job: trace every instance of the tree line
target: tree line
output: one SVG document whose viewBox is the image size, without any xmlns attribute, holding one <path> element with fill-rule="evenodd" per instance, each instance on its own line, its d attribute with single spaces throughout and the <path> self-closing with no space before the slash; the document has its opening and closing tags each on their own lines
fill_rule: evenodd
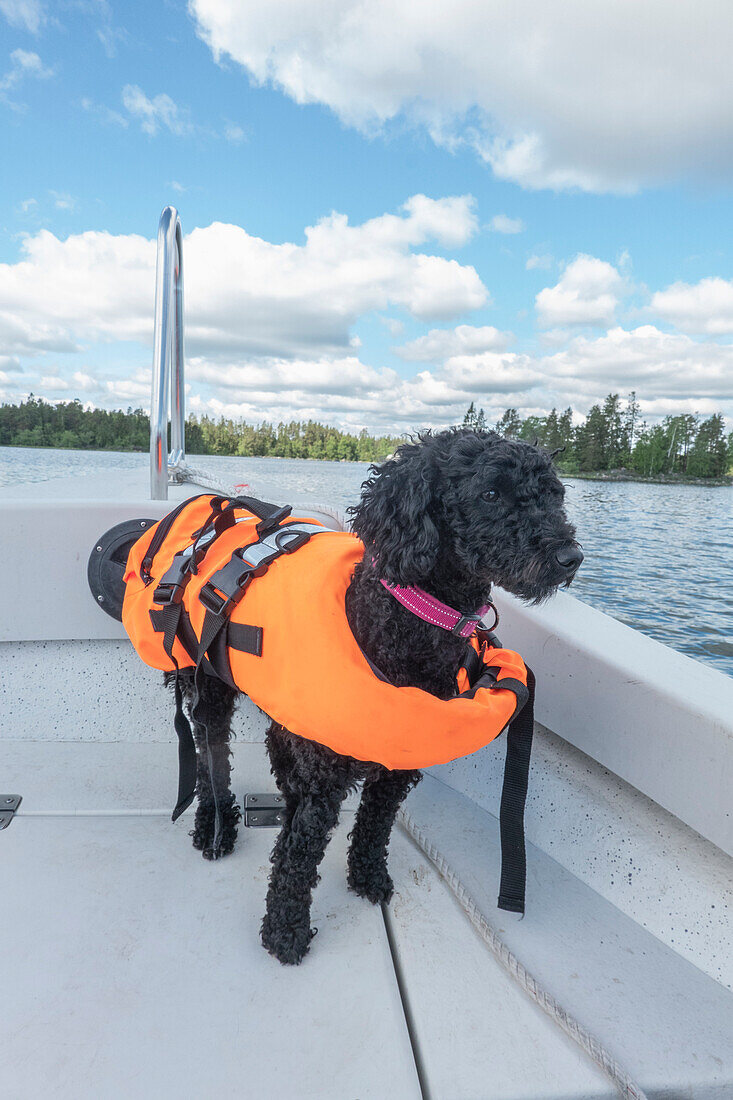
<svg viewBox="0 0 733 1100">
<path fill-rule="evenodd" d="M 372 462 L 382 460 L 394 451 L 405 437 L 373 436 L 363 430 L 357 435 L 312 421 L 253 425 L 231 419 L 190 416 L 186 422 L 186 453 L 192 455 L 264 456 Z M 68 402 L 50 403 L 31 395 L 19 405 L 0 404 L 0 446 L 13 446 L 124 451 L 148 451 L 150 430 L 149 416 L 143 409 L 109 410 L 84 407 L 78 399 Z"/>
<path fill-rule="evenodd" d="M 493 427 L 502 435 L 537 443 L 558 453 L 556 460 L 559 469 L 567 474 L 627 470 L 648 478 L 662 475 L 713 478 L 724 476 L 733 466 L 733 431 L 726 435 L 724 417 L 719 413 L 706 418 L 691 414 L 672 415 L 651 427 L 643 418 L 634 392 L 625 399 L 610 393 L 602 404 L 593 406 L 582 423 L 576 425 L 572 407 L 559 412 L 553 408 L 547 415 L 522 418 L 514 407 L 506 410 Z M 186 452 L 191 455 L 266 456 L 371 462 L 382 460 L 396 449 L 406 436 L 372 436 L 364 429 L 357 435 L 313 421 L 253 425 L 231 419 L 189 416 L 186 425 Z M 84 407 L 78 399 L 53 404 L 31 395 L 19 405 L 0 404 L 0 445 L 147 452 L 149 445 L 149 416 L 143 409 L 109 410 Z M 478 428 L 490 428 L 483 410 L 471 403 L 462 424 Z"/>
<path fill-rule="evenodd" d="M 636 394 L 632 391 L 625 400 L 617 394 L 609 394 L 602 404 L 593 405 L 582 423 L 574 425 L 574 410 L 570 407 L 559 413 L 554 407 L 548 415 L 522 418 L 515 408 L 507 409 L 495 425 L 496 431 L 508 437 L 538 443 L 558 453 L 555 464 L 566 474 L 627 470 L 646 477 L 656 477 L 662 475 L 713 478 L 724 476 L 733 466 L 733 431 L 726 435 L 724 418 L 720 412 L 704 418 L 696 414 L 683 414 L 665 417 L 659 424 L 650 425 L 642 419 Z M 464 426 L 488 427 L 484 413 L 472 402 L 464 418 Z"/>
</svg>

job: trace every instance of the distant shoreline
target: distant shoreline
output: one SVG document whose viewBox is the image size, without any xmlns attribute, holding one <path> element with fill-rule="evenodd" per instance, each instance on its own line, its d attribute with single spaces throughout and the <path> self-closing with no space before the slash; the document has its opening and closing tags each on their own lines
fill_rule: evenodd
<svg viewBox="0 0 733 1100">
<path fill-rule="evenodd" d="M 733 476 L 713 477 L 707 478 L 668 474 L 663 474 L 652 476 L 643 476 L 625 468 L 606 471 L 567 471 L 557 466 L 559 477 L 619 483 L 624 482 L 665 485 L 690 485 L 706 487 L 733 487 Z M 62 453 L 70 451 L 108 453 L 147 454 L 147 449 L 136 447 L 102 447 L 96 446 L 65 448 L 39 444 L 15 443 L 3 443 L 0 447 L 9 449 L 50 450 Z M 279 459 L 293 456 L 228 454 L 214 454 L 210 452 L 187 452 L 186 459 L 217 457 L 238 459 L 257 458 Z M 300 461 L 324 461 L 336 464 L 354 462 L 363 464 L 378 463 L 392 456 L 388 455 L 377 459 L 351 459 L 335 457 L 331 458 L 309 456 L 296 459 Z"/>
<path fill-rule="evenodd" d="M 706 478 L 681 475 L 663 474 L 652 476 L 643 476 L 626 469 L 605 471 L 581 472 L 568 472 L 558 469 L 560 477 L 607 482 L 635 482 L 648 484 L 671 485 L 690 485 L 708 487 L 733 487 L 733 476 L 713 477 Z"/>
</svg>

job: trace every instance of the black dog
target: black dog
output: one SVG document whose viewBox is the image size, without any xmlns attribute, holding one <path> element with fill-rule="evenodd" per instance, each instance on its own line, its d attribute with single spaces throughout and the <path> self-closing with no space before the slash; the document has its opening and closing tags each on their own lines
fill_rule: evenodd
<svg viewBox="0 0 733 1100">
<path fill-rule="evenodd" d="M 563 507 L 564 489 L 553 468 L 552 456 L 534 446 L 504 439 L 492 432 L 460 429 L 421 434 L 418 441 L 401 446 L 394 457 L 371 470 L 359 504 L 352 509 L 354 530 L 366 546 L 363 559 L 357 566 L 346 597 L 347 621 L 363 651 L 394 686 L 416 686 L 444 700 L 455 694 L 455 677 L 469 642 L 416 617 L 384 589 L 380 577 L 403 586 L 416 585 L 466 615 L 485 604 L 493 584 L 536 604 L 571 581 L 583 557 Z M 266 735 L 273 774 L 285 799 L 284 822 L 271 856 L 272 868 L 262 933 L 263 946 L 283 963 L 300 963 L 311 942 L 310 906 L 320 863 L 345 795 L 363 780 L 363 793 L 350 838 L 348 886 L 373 903 L 388 902 L 394 892 L 386 861 L 390 833 L 401 802 L 420 778 L 420 771 L 395 771 L 340 755 L 273 722 Z M 220 681 L 206 677 L 197 713 L 207 719 L 209 761 L 202 727 L 193 723 L 198 752 L 197 808 L 192 843 L 209 859 L 230 853 L 234 845 L 240 813 L 230 789 L 230 723 L 237 694 Z M 215 805 L 224 821 L 217 847 L 213 848 Z M 183 674 L 184 689 L 190 703 L 194 681 L 190 670 Z"/>
</svg>

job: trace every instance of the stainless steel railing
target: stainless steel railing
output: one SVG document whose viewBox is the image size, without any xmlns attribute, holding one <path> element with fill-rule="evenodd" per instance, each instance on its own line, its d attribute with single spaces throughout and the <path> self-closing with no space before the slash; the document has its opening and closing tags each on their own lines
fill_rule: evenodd
<svg viewBox="0 0 733 1100">
<path fill-rule="evenodd" d="M 154 345 L 150 423 L 150 453 L 151 499 L 167 500 L 169 483 L 183 480 L 185 471 L 184 325 L 182 235 L 180 218 L 176 209 L 169 205 L 163 210 L 158 227 L 155 302 Z M 167 435 L 170 389 L 171 449 L 167 455 Z"/>
</svg>

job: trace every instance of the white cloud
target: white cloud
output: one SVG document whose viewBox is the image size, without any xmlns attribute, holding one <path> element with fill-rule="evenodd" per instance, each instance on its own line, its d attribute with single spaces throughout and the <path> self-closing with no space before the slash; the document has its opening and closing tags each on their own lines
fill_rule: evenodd
<svg viewBox="0 0 733 1100">
<path fill-rule="evenodd" d="M 239 144 L 244 141 L 246 135 L 244 129 L 239 125 L 232 123 L 227 123 L 224 129 L 224 136 L 226 140 L 232 144 Z"/>
<path fill-rule="evenodd" d="M 525 265 L 526 270 L 549 270 L 553 265 L 553 257 L 547 254 L 541 255 L 532 254 L 528 258 Z"/>
<path fill-rule="evenodd" d="M 73 196 L 66 193 L 58 192 L 54 190 L 50 190 L 49 193 L 53 198 L 56 209 L 68 211 L 73 211 L 76 206 L 76 201 Z"/>
<path fill-rule="evenodd" d="M 518 234 L 524 231 L 525 227 L 521 218 L 512 218 L 504 214 L 497 214 L 491 220 L 488 227 L 493 231 L 498 233 L 510 235 Z"/>
<path fill-rule="evenodd" d="M 419 320 L 448 320 L 484 305 L 489 297 L 474 268 L 420 250 L 431 241 L 464 243 L 476 229 L 470 197 L 437 199 L 413 196 L 398 215 L 386 214 L 352 227 L 344 215 L 333 213 L 305 231 L 305 243 L 274 244 L 252 236 L 238 226 L 218 223 L 193 231 L 186 239 L 187 346 L 191 354 L 224 360 L 232 355 L 304 358 L 341 353 L 350 346 L 352 325 L 365 313 L 398 307 Z M 78 343 L 95 339 L 151 342 L 156 242 L 135 235 L 119 236 L 94 231 L 73 235 L 62 241 L 45 230 L 23 240 L 21 260 L 14 264 L 0 264 L 0 339 L 18 353 L 34 354 L 41 350 L 73 350 Z"/>
<path fill-rule="evenodd" d="M 352 356 L 313 360 L 285 360 L 269 359 L 243 364 L 213 364 L 203 359 L 192 359 L 187 374 L 188 379 L 209 382 L 218 389 L 233 390 L 240 394 L 250 391 L 272 395 L 284 392 L 308 394 L 311 402 L 315 396 L 370 394 L 384 391 L 395 386 L 399 379 L 393 370 L 375 370 Z"/>
<path fill-rule="evenodd" d="M 631 330 L 615 327 L 599 338 L 576 337 L 565 349 L 543 359 L 541 365 L 554 387 L 567 393 L 586 394 L 595 401 L 610 391 L 636 389 L 640 397 L 647 401 L 655 400 L 670 405 L 682 401 L 702 408 L 705 402 L 718 410 L 723 402 L 730 408 L 733 398 L 733 345 L 698 342 L 686 335 L 666 333 L 651 325 L 643 325 Z"/>
<path fill-rule="evenodd" d="M 397 214 L 387 213 L 354 226 L 336 212 L 307 228 L 302 241 L 276 244 L 249 235 L 240 226 L 215 223 L 186 236 L 187 374 L 191 409 L 261 419 L 315 418 L 347 427 L 403 430 L 458 422 L 472 399 L 481 404 L 492 422 L 510 405 L 523 413 L 571 404 L 582 411 L 609 392 L 637 390 L 646 416 L 678 411 L 733 411 L 733 345 L 644 325 L 629 330 L 616 326 L 597 336 L 573 335 L 571 325 L 611 315 L 625 284 L 616 268 L 592 257 L 577 257 L 554 288 L 546 288 L 543 309 L 556 318 L 540 353 L 515 351 L 512 336 L 489 325 L 456 324 L 454 319 L 486 304 L 488 294 L 474 269 L 429 251 L 432 242 L 463 244 L 478 230 L 470 198 L 431 199 L 416 195 Z M 60 240 L 45 229 L 23 240 L 19 262 L 0 265 L 0 366 L 3 394 L 42 393 L 84 397 L 104 406 L 148 405 L 156 243 L 140 236 L 87 232 Z M 374 315 L 393 326 L 401 314 L 425 325 L 421 334 L 396 349 L 402 360 L 429 365 L 408 378 L 370 358 L 352 331 L 359 320 Z M 429 324 L 437 316 L 444 327 Z"/>
<path fill-rule="evenodd" d="M 131 116 L 139 120 L 142 130 L 153 137 L 162 126 L 177 135 L 184 135 L 193 132 L 194 128 L 186 113 L 166 93 L 161 93 L 150 99 L 138 85 L 126 85 L 122 92 L 122 103 Z"/>
<path fill-rule="evenodd" d="M 90 114 L 95 115 L 106 124 L 112 124 L 125 128 L 129 128 L 129 119 L 117 111 L 111 109 L 105 105 L 99 104 L 87 97 L 83 97 L 80 102 L 81 107 Z"/>
<path fill-rule="evenodd" d="M 503 350 L 511 339 L 511 334 L 501 332 L 492 326 L 477 327 L 466 325 L 460 325 L 453 329 L 432 329 L 426 334 L 411 341 L 396 349 L 401 358 L 408 361 L 438 361 L 462 354 L 477 354 L 487 351 Z"/>
<path fill-rule="evenodd" d="M 46 17 L 44 6 L 37 0 L 0 0 L 0 11 L 5 17 L 11 26 L 27 30 L 33 34 L 37 34 Z"/>
<path fill-rule="evenodd" d="M 600 325 L 612 323 L 620 296 L 624 289 L 624 279 L 615 267 L 606 262 L 591 256 L 581 254 L 567 265 L 558 283 L 539 292 L 536 297 L 538 320 L 541 326 L 549 328 L 560 325 Z"/>
<path fill-rule="evenodd" d="M 727 280 L 717 277 L 708 277 L 693 285 L 677 282 L 664 290 L 653 293 L 648 311 L 679 328 L 696 333 L 723 334 L 733 333 L 733 280 Z"/>
<path fill-rule="evenodd" d="M 25 78 L 48 79 L 53 75 L 53 70 L 45 66 L 36 52 L 17 49 L 10 54 L 11 66 L 0 80 L 0 101 L 4 102 L 15 109 L 21 109 L 21 105 L 12 101 L 7 94 L 19 86 Z"/>
<path fill-rule="evenodd" d="M 433 0 L 426 6 L 407 0 L 275 0 L 265 5 L 244 4 L 239 0 L 188 0 L 200 34 L 218 59 L 227 54 L 243 66 L 256 83 L 275 85 L 300 104 L 324 103 L 348 124 L 372 133 L 400 115 L 424 127 L 436 142 L 452 148 L 471 145 L 499 177 L 526 186 L 621 192 L 674 179 L 731 180 L 733 170 L 730 118 L 733 107 L 733 67 L 730 63 L 733 5 L 718 4 L 706 14 L 695 0 L 643 0 L 633 5 L 566 0 L 561 10 L 540 0 Z"/>
<path fill-rule="evenodd" d="M 451 356 L 435 369 L 425 369 L 406 379 L 391 370 L 376 368 L 349 354 L 297 359 L 213 359 L 203 354 L 188 361 L 188 378 L 192 391 L 187 403 L 192 412 L 247 418 L 251 421 L 313 418 L 357 431 L 365 425 L 373 430 L 400 431 L 459 422 L 472 399 L 485 408 L 489 422 L 495 422 L 506 407 L 516 407 L 524 416 L 570 405 L 583 412 L 611 391 L 625 393 L 636 388 L 644 416 L 654 418 L 681 412 L 733 412 L 733 346 L 696 341 L 646 325 L 630 330 L 615 328 L 598 338 L 576 337 L 562 350 L 542 357 L 494 351 Z M 118 407 L 125 404 L 148 405 L 151 373 L 147 363 L 121 378 L 81 371 L 71 376 L 50 372 L 44 380 L 47 392 L 71 395 L 82 393 L 99 404 Z M 0 362 L 0 369 L 16 370 L 1 380 L 8 394 L 40 391 L 34 373 L 17 374 L 17 368 Z"/>
<path fill-rule="evenodd" d="M 390 317 L 381 317 L 380 319 L 387 329 L 392 337 L 396 339 L 401 336 L 404 332 L 405 327 L 404 322 L 398 319 Z"/>
</svg>

